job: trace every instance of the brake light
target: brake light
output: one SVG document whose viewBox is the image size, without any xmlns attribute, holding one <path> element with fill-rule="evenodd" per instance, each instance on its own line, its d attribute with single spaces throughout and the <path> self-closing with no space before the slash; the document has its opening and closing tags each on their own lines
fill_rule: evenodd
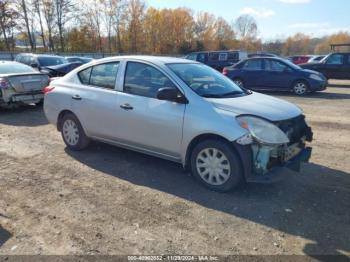
<svg viewBox="0 0 350 262">
<path fill-rule="evenodd" d="M 44 95 L 45 95 L 52 91 L 55 87 L 51 86 L 46 86 L 43 90 Z"/>
<path fill-rule="evenodd" d="M 10 88 L 10 84 L 8 80 L 5 78 L 0 78 L 0 89 L 5 89 Z"/>
<path fill-rule="evenodd" d="M 228 72 L 227 68 L 224 68 L 222 72 L 222 74 L 226 76 L 227 74 L 228 76 Z"/>
</svg>

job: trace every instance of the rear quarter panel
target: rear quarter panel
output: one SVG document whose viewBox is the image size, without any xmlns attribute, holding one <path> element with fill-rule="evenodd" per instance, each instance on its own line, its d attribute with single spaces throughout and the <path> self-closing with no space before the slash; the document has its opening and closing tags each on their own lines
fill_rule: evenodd
<svg viewBox="0 0 350 262">
<path fill-rule="evenodd" d="M 72 111 L 72 99 L 71 99 L 73 91 L 73 88 L 63 83 L 55 83 L 55 82 L 50 85 L 54 87 L 55 87 L 54 90 L 45 95 L 44 102 L 44 111 L 47 118 L 50 123 L 56 126 L 57 126 L 57 122 L 59 114 L 63 111 L 66 110 Z"/>
</svg>

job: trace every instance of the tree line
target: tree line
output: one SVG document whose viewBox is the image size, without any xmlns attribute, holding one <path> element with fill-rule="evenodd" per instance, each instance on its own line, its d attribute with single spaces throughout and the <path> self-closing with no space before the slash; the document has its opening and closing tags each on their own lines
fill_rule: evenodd
<svg viewBox="0 0 350 262">
<path fill-rule="evenodd" d="M 159 9 L 149 6 L 142 0 L 0 0 L 0 50 L 16 51 L 16 41 L 23 43 L 32 52 L 97 52 L 120 53 L 167 54 L 184 54 L 192 51 L 209 50 L 241 49 L 249 51 L 264 51 L 286 55 L 299 54 L 326 53 L 330 51 L 329 44 L 350 42 L 350 35 L 345 32 L 319 38 L 312 38 L 300 33 L 282 40 L 262 41 L 259 37 L 258 25 L 255 19 L 248 15 L 242 15 L 230 22 L 207 12 L 195 13 L 189 8 Z"/>
</svg>

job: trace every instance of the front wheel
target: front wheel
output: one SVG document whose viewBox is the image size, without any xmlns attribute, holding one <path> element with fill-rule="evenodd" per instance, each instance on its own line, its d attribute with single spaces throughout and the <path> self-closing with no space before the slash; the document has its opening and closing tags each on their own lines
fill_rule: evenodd
<svg viewBox="0 0 350 262">
<path fill-rule="evenodd" d="M 61 128 L 60 128 L 62 136 L 63 139 L 68 148 L 69 148 L 76 151 L 85 149 L 89 144 L 90 140 L 86 135 L 78 119 L 74 114 L 68 113 L 63 118 L 61 122 Z"/>
<path fill-rule="evenodd" d="M 304 81 L 298 80 L 300 81 L 296 81 L 293 85 L 293 90 L 294 94 L 298 95 L 299 96 L 305 95 L 308 91 L 308 84 Z"/>
<path fill-rule="evenodd" d="M 229 143 L 219 140 L 207 140 L 198 144 L 194 149 L 191 155 L 191 171 L 195 178 L 205 186 L 213 191 L 226 192 L 238 186 L 243 180 L 243 174 L 239 158 Z"/>
</svg>

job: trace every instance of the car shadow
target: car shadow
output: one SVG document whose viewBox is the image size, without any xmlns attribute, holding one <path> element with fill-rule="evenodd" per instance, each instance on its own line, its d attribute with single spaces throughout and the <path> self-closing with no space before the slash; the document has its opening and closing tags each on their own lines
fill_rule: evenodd
<svg viewBox="0 0 350 262">
<path fill-rule="evenodd" d="M 13 236 L 12 235 L 9 231 L 5 230 L 0 224 L 0 249 L 4 243 L 9 239 Z"/>
<path fill-rule="evenodd" d="M 109 175 L 129 182 L 136 185 L 140 185 L 171 194 L 186 200 L 194 202 L 204 207 L 216 210 L 270 227 L 289 234 L 311 240 L 313 244 L 306 245 L 303 251 L 309 255 L 329 254 L 340 255 L 339 250 L 350 252 L 350 174 L 315 164 L 303 164 L 302 172 L 288 177 L 279 183 L 267 185 L 255 184 L 249 184 L 229 193 L 218 193 L 210 191 L 200 185 L 178 164 L 101 143 L 94 142 L 86 151 L 80 152 L 66 151 L 72 158 L 94 169 Z"/>
<path fill-rule="evenodd" d="M 25 105 L 27 106 L 22 106 L 17 108 L 11 109 L 0 108 L 0 123 L 2 124 L 16 126 L 26 126 L 31 127 L 49 124 L 45 116 L 42 106 L 30 105 Z"/>
<path fill-rule="evenodd" d="M 261 93 L 262 93 L 273 96 L 286 97 L 292 97 L 306 99 L 316 99 L 314 98 L 320 99 L 331 100 L 346 99 L 350 99 L 350 94 L 334 93 L 325 91 L 312 93 L 302 96 L 298 96 L 290 92 L 284 92 L 276 91 L 278 92 L 266 91 L 262 91 L 264 92 L 258 91 Z"/>
</svg>

